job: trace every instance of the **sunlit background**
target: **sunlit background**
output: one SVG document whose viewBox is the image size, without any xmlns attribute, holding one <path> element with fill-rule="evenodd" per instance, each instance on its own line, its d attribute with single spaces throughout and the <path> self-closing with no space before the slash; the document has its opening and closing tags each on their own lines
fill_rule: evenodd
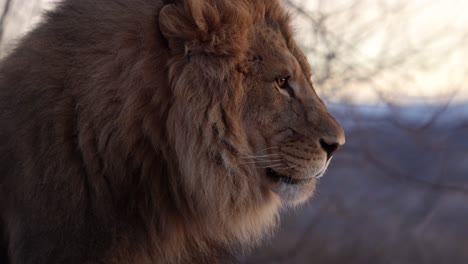
<svg viewBox="0 0 468 264">
<path fill-rule="evenodd" d="M 439 103 L 448 100 L 455 102 L 463 102 L 468 100 L 468 89 L 463 89 L 468 75 L 468 67 L 465 61 L 468 57 L 468 2 L 464 0 L 414 0 L 410 1 L 396 0 L 284 0 L 294 18 L 297 39 L 308 55 L 314 70 L 314 80 L 321 95 L 334 102 L 342 101 L 366 104 L 379 104 L 383 98 L 397 104 L 426 103 Z M 3 28 L 0 54 L 4 54 L 13 47 L 16 40 L 35 25 L 41 18 L 42 11 L 51 9 L 58 0 L 0 0 L 0 8 L 9 3 L 9 10 L 2 20 Z"/>
<path fill-rule="evenodd" d="M 347 131 L 347 144 L 336 156 L 327 175 L 320 182 L 314 198 L 305 206 L 283 213 L 281 228 L 272 241 L 240 261 L 248 263 L 400 263 L 468 263 L 468 38 L 468 0 L 283 0 L 285 6 L 290 10 L 299 44 L 306 53 L 312 66 L 314 86 Z M 0 26 L 0 58 L 11 51 L 18 39 L 40 21 L 42 10 L 53 8 L 55 0 L 0 0 L 1 15 Z"/>
<path fill-rule="evenodd" d="M 323 86 L 322 94 L 335 101 L 348 100 L 357 103 L 379 103 L 383 97 L 396 103 L 417 103 L 429 101 L 438 102 L 452 98 L 458 102 L 468 99 L 468 89 L 463 89 L 468 69 L 465 62 L 468 54 L 468 17 L 466 13 L 468 2 L 460 0 L 446 1 L 433 0 L 405 1 L 397 0 L 377 1 L 373 0 L 323 1 L 297 1 L 289 1 L 291 12 L 300 15 L 296 25 L 299 40 L 310 56 L 312 64 L 317 64 L 315 77 Z M 330 67 L 318 67 L 325 64 Z"/>
</svg>

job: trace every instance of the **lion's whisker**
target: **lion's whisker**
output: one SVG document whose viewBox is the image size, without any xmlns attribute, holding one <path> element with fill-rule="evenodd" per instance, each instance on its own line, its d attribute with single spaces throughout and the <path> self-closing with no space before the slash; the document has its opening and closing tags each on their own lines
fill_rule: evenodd
<svg viewBox="0 0 468 264">
<path fill-rule="evenodd" d="M 283 161 L 280 159 L 276 160 L 263 160 L 253 161 L 249 161 L 237 163 L 238 165 L 245 164 L 250 164 L 261 163 L 276 162 Z"/>
<path fill-rule="evenodd" d="M 280 147 L 268 147 L 270 148 L 266 148 L 259 151 L 259 153 L 263 152 L 267 150 L 278 148 Z"/>
<path fill-rule="evenodd" d="M 272 168 L 280 168 L 284 167 L 284 164 L 273 164 L 275 165 L 264 166 L 256 167 L 261 169 Z"/>
<path fill-rule="evenodd" d="M 248 157 L 239 157 L 242 159 L 247 159 L 264 160 L 270 158 L 280 158 L 286 155 L 280 154 L 276 154 L 276 155 L 260 156 L 254 157 L 256 156 Z"/>
<path fill-rule="evenodd" d="M 282 169 L 279 167 L 275 167 L 269 166 L 267 167 L 256 167 L 259 169 L 272 169 L 270 168 L 278 169 Z"/>
<path fill-rule="evenodd" d="M 283 153 L 272 153 L 274 154 L 258 155 L 246 155 L 242 157 L 246 157 L 249 158 L 256 157 L 267 157 L 271 156 L 286 155 Z"/>
</svg>

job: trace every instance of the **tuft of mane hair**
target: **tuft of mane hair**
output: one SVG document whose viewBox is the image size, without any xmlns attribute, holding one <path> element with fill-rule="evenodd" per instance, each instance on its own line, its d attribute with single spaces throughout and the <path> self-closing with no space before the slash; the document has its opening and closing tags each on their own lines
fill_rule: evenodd
<svg viewBox="0 0 468 264">
<path fill-rule="evenodd" d="M 25 37 L 0 66 L 0 259 L 3 263 L 220 263 L 256 245 L 276 227 L 278 210 L 281 206 L 280 199 L 250 187 L 258 184 L 258 177 L 251 177 L 256 172 L 252 165 L 238 163 L 239 153 L 248 153 L 248 140 L 239 122 L 243 89 L 237 89 L 242 83 L 240 71 L 250 48 L 254 25 L 263 24 L 282 33 L 292 51 L 294 46 L 287 13 L 276 0 L 65 0 L 44 17 L 44 21 Z M 310 71 L 304 57 L 300 62 L 303 71 Z"/>
</svg>

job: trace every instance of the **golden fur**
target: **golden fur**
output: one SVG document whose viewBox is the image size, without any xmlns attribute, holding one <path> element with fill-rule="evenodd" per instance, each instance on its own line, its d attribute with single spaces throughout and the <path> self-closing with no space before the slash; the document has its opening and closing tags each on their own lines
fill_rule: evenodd
<svg viewBox="0 0 468 264">
<path fill-rule="evenodd" d="M 27 35 L 14 52 L 3 61 L 0 67 L 0 221 L 2 230 L 0 262 L 13 263 L 219 263 L 256 244 L 275 228 L 279 207 L 300 203 L 312 194 L 317 176 L 321 176 L 337 146 L 344 143 L 344 132 L 312 89 L 309 65 L 293 39 L 287 14 L 276 0 L 101 0 L 64 0 L 37 28 Z M 288 86 L 282 86 L 281 78 L 287 76 Z"/>
</svg>

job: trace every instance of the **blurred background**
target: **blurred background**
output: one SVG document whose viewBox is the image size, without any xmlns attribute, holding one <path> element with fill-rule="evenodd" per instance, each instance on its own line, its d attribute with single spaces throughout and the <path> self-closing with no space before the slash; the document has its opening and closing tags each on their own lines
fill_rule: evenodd
<svg viewBox="0 0 468 264">
<path fill-rule="evenodd" d="M 308 56 L 313 68 L 313 79 L 317 90 L 327 103 L 330 110 L 342 123 L 347 133 L 347 144 L 336 156 L 326 176 L 320 180 L 315 197 L 304 206 L 283 212 L 282 225 L 273 239 L 250 256 L 243 259 L 243 263 L 345 263 L 349 264 L 374 263 L 410 264 L 421 263 L 468 263 L 468 14 L 468 0 L 282 0 L 292 15 L 298 41 Z M 0 0 L 0 58 L 14 47 L 16 41 L 40 20 L 42 11 L 53 8 L 55 0 Z"/>
</svg>

